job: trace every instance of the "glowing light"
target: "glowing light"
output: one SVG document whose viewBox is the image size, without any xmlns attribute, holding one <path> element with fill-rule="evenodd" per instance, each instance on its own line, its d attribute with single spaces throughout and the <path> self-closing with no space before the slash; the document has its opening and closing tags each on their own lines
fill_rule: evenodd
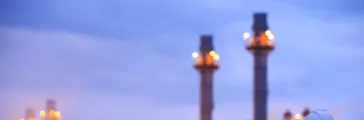
<svg viewBox="0 0 364 120">
<path fill-rule="evenodd" d="M 58 117 L 62 114 L 58 111 L 57 112 L 56 111 L 54 115 L 57 117 Z"/>
<path fill-rule="evenodd" d="M 212 57 L 216 60 L 219 60 L 220 58 L 221 57 L 217 54 L 216 54 Z"/>
<path fill-rule="evenodd" d="M 44 117 L 46 113 L 45 114 L 45 110 L 44 112 L 43 110 L 39 112 L 39 115 L 42 117 Z"/>
<path fill-rule="evenodd" d="M 20 118 L 20 120 L 24 120 L 24 118 Z"/>
<path fill-rule="evenodd" d="M 269 40 L 273 40 L 275 37 L 271 31 L 270 30 L 266 30 L 268 31 L 265 31 L 265 35 L 267 36 Z"/>
<path fill-rule="evenodd" d="M 295 114 L 294 118 L 297 120 L 301 120 L 302 116 L 301 114 Z"/>
<path fill-rule="evenodd" d="M 28 118 L 28 120 L 34 120 L 34 118 Z"/>
<path fill-rule="evenodd" d="M 193 52 L 192 55 L 193 58 L 196 58 L 200 55 L 196 52 Z"/>
<path fill-rule="evenodd" d="M 250 37 L 250 33 L 246 32 L 244 34 L 243 32 L 243 37 L 245 40 L 249 38 Z"/>
<path fill-rule="evenodd" d="M 210 51 L 209 54 L 211 56 L 215 56 L 216 53 L 214 51 Z"/>
</svg>

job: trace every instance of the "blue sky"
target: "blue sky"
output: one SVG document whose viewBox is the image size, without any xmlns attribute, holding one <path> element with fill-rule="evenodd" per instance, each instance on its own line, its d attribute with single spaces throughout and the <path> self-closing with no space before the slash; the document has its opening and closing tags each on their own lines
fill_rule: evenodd
<svg viewBox="0 0 364 120">
<path fill-rule="evenodd" d="M 269 111 L 271 120 L 280 120 L 285 109 L 290 108 L 294 112 L 301 112 L 304 107 L 323 109 L 340 110 L 336 120 L 359 119 L 364 116 L 358 113 L 364 113 L 363 107 L 364 91 L 362 86 L 364 78 L 364 41 L 362 37 L 362 26 L 364 26 L 364 8 L 359 1 L 327 0 L 316 1 L 270 0 L 174 0 L 135 0 L 131 1 L 119 0 L 64 0 L 60 1 L 38 0 L 27 1 L 15 0 L 0 0 L 0 119 L 5 120 L 17 119 L 22 116 L 26 107 L 33 107 L 39 110 L 44 108 L 45 98 L 56 98 L 60 109 L 66 120 L 97 120 L 104 119 L 113 120 L 124 119 L 145 120 L 149 119 L 162 120 L 176 120 L 197 119 L 198 82 L 199 78 L 198 74 L 192 67 L 191 53 L 198 50 L 200 34 L 213 34 L 216 51 L 221 54 L 221 68 L 215 73 L 215 95 L 216 107 L 214 119 L 219 120 L 228 119 L 235 120 L 252 118 L 252 57 L 245 49 L 241 37 L 243 32 L 250 31 L 253 12 L 267 11 L 269 25 L 276 37 L 276 49 L 269 57 Z"/>
</svg>

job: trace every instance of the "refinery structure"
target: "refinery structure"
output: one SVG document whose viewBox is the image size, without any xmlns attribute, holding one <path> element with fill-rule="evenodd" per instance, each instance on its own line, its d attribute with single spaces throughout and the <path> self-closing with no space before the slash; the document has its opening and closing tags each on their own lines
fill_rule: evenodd
<svg viewBox="0 0 364 120">
<path fill-rule="evenodd" d="M 253 120 L 267 120 L 267 97 L 268 93 L 267 84 L 267 63 L 268 55 L 274 48 L 274 36 L 268 28 L 266 14 L 262 13 L 253 14 L 254 20 L 252 28 L 254 32 L 252 36 L 248 33 L 243 34 L 244 41 L 247 41 L 246 47 L 248 51 L 252 52 L 254 59 L 254 68 L 253 66 L 254 74 L 254 97 Z M 201 74 L 200 87 L 200 120 L 212 120 L 213 100 L 213 88 L 212 90 L 213 82 L 213 73 L 219 67 L 218 61 L 220 57 L 213 49 L 212 36 L 202 35 L 201 38 L 200 53 L 195 52 L 191 55 L 197 60 L 194 66 Z"/>
<path fill-rule="evenodd" d="M 253 33 L 243 33 L 243 38 L 245 42 L 245 46 L 248 51 L 252 53 L 253 57 L 253 87 L 253 120 L 268 120 L 268 84 L 267 80 L 268 58 L 269 53 L 275 49 L 274 41 L 275 37 L 269 29 L 267 21 L 267 15 L 264 13 L 257 13 L 253 15 L 253 23 L 252 27 Z M 195 60 L 194 68 L 197 69 L 200 74 L 200 95 L 199 120 L 212 120 L 214 106 L 213 99 L 213 75 L 215 71 L 219 68 L 219 62 L 220 56 L 214 50 L 213 43 L 213 39 L 212 35 L 202 35 L 200 38 L 200 52 L 193 52 L 192 56 Z M 302 114 L 295 114 L 293 115 L 287 110 L 284 116 L 284 120 L 302 120 L 311 112 L 306 108 Z"/>
<path fill-rule="evenodd" d="M 50 99 L 49 98 L 46 102 L 46 105 L 45 110 L 40 110 L 42 111 L 37 112 L 32 108 L 28 108 L 26 109 L 24 118 L 20 118 L 20 120 L 62 120 L 62 116 L 60 112 L 56 110 L 56 102 L 54 100 Z"/>
<path fill-rule="evenodd" d="M 253 33 L 243 33 L 243 38 L 246 43 L 245 46 L 247 50 L 252 54 L 253 58 L 253 94 L 253 111 L 252 120 L 268 120 L 268 84 L 267 80 L 268 58 L 269 53 L 275 49 L 274 40 L 274 36 L 269 29 L 267 21 L 267 15 L 264 13 L 257 13 L 253 15 L 253 23 L 252 27 Z M 193 66 L 200 74 L 200 84 L 199 111 L 199 120 L 213 120 L 213 111 L 214 107 L 213 92 L 213 75 L 220 65 L 219 63 L 220 57 L 214 49 L 213 42 L 213 35 L 200 35 L 200 43 L 199 52 L 193 52 L 192 57 L 196 60 Z M 21 120 L 62 120 L 62 116 L 60 112 L 56 110 L 56 104 L 54 100 L 47 100 L 45 110 L 37 112 L 33 109 L 30 108 L 26 109 L 24 118 L 19 119 Z M 292 114 L 288 109 L 284 115 L 284 120 L 301 120 L 311 112 L 306 108 L 302 114 Z"/>
</svg>

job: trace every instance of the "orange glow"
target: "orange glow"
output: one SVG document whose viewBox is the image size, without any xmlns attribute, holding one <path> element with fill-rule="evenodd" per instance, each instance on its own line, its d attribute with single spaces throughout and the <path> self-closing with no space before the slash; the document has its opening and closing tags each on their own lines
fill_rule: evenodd
<svg viewBox="0 0 364 120">
<path fill-rule="evenodd" d="M 54 110 L 50 110 L 47 116 L 48 119 L 53 119 L 55 117 L 56 111 Z"/>
<path fill-rule="evenodd" d="M 20 118 L 20 120 L 24 120 L 24 118 Z"/>
<path fill-rule="evenodd" d="M 220 58 L 220 57 L 216 52 L 212 51 L 210 51 L 209 54 L 205 54 L 207 55 L 201 56 L 201 55 L 197 57 L 196 62 L 196 64 L 203 64 L 204 60 L 203 62 L 204 58 L 207 65 L 211 65 L 216 64 L 216 63 Z"/>
<path fill-rule="evenodd" d="M 273 45 L 273 41 L 275 37 L 274 36 L 271 31 L 267 30 L 264 34 L 262 34 L 259 36 L 252 38 L 252 39 L 249 44 L 250 45 L 256 45 L 258 44 L 264 46 L 271 46 Z"/>
</svg>

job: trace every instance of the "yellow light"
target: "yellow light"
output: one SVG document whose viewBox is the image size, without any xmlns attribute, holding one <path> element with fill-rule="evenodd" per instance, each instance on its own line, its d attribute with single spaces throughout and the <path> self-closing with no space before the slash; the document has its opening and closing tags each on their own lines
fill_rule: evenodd
<svg viewBox="0 0 364 120">
<path fill-rule="evenodd" d="M 221 57 L 217 54 L 216 54 L 212 57 L 216 60 L 219 60 L 220 58 Z"/>
<path fill-rule="evenodd" d="M 39 115 L 42 117 L 44 117 L 46 113 L 45 114 L 45 110 L 44 112 L 43 110 L 39 112 Z"/>
<path fill-rule="evenodd" d="M 273 33 L 269 30 L 266 30 L 265 33 L 266 35 L 271 34 Z"/>
<path fill-rule="evenodd" d="M 273 40 L 275 38 L 273 34 L 270 30 L 266 30 L 268 31 L 265 31 L 265 35 L 267 36 L 269 40 Z"/>
<path fill-rule="evenodd" d="M 56 111 L 54 115 L 57 117 L 58 117 L 62 114 L 58 111 L 57 112 Z"/>
<path fill-rule="evenodd" d="M 295 116 L 294 116 L 296 120 L 300 120 L 302 117 L 303 116 L 299 114 L 295 114 Z"/>
<path fill-rule="evenodd" d="M 34 118 L 28 118 L 28 120 L 34 120 Z"/>
<path fill-rule="evenodd" d="M 193 58 L 196 58 L 200 55 L 196 52 L 193 52 L 192 55 Z"/>
<path fill-rule="evenodd" d="M 216 53 L 214 51 L 210 51 L 209 54 L 211 56 L 215 56 Z"/>
<path fill-rule="evenodd" d="M 243 37 L 244 39 L 248 39 L 250 37 L 250 33 L 246 32 L 244 34 L 243 32 Z"/>
<path fill-rule="evenodd" d="M 24 118 L 20 118 L 20 120 L 24 120 Z"/>
</svg>

